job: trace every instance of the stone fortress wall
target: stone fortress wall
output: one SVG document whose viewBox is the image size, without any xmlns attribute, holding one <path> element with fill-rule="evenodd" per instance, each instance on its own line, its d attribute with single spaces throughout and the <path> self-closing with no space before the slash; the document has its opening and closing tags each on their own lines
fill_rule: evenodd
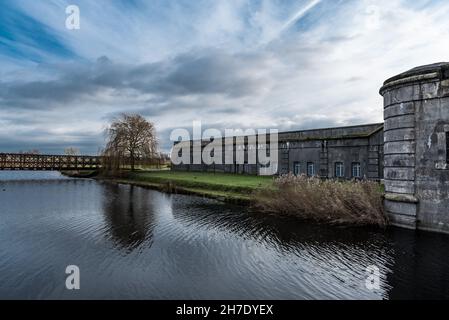
<svg viewBox="0 0 449 320">
<path fill-rule="evenodd" d="M 385 128 L 384 137 L 385 167 L 384 171 L 386 192 L 385 207 L 393 223 L 400 226 L 415 229 L 423 229 L 435 231 L 449 232 L 449 149 L 449 63 L 440 63 L 416 68 L 389 79 L 384 84 L 380 91 L 384 99 L 384 110 Z"/>
<path fill-rule="evenodd" d="M 393 225 L 414 229 L 421 229 L 449 233 L 449 63 L 439 63 L 416 68 L 386 80 L 380 92 L 384 99 L 384 123 L 346 127 L 287 132 L 279 133 L 278 162 L 275 167 L 278 174 L 292 173 L 319 176 L 325 178 L 365 178 L 384 181 L 385 187 L 385 209 Z M 221 172 L 248 174 L 260 174 L 263 169 L 259 164 L 228 164 L 198 165 L 184 164 L 173 166 L 171 170 Z M 223 148 L 244 149 L 246 158 L 249 150 L 260 146 L 252 146 L 247 143 L 239 144 L 235 141 L 230 145 L 223 144 Z"/>
<path fill-rule="evenodd" d="M 336 177 L 347 179 L 356 178 L 381 179 L 383 175 L 383 123 L 345 127 L 286 132 L 278 133 L 278 148 L 274 150 L 278 155 L 278 161 L 275 165 L 277 174 L 295 173 L 326 178 L 332 178 Z M 226 164 L 224 151 L 220 162 L 209 165 L 205 164 L 193 164 L 194 153 L 193 142 L 189 141 L 190 155 L 190 164 L 173 165 L 172 170 L 188 171 L 247 174 L 257 175 L 262 173 L 265 167 L 258 164 L 250 164 L 248 153 L 260 147 L 259 137 L 255 136 L 256 144 L 248 143 L 248 136 L 244 139 L 243 143 L 234 138 L 232 143 L 227 143 L 223 138 L 220 145 L 223 151 L 229 148 L 233 149 L 233 164 Z M 242 150 L 244 154 L 244 164 L 238 164 L 236 160 L 237 150 Z M 203 141 L 200 153 L 209 142 Z M 264 143 L 263 148 L 267 150 L 271 147 Z M 269 141 L 268 135 L 264 141 Z"/>
</svg>

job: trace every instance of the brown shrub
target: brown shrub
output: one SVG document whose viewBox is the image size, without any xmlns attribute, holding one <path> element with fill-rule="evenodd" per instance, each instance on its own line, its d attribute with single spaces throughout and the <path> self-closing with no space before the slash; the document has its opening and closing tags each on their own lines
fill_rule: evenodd
<svg viewBox="0 0 449 320">
<path fill-rule="evenodd" d="M 323 180 L 316 177 L 296 176 L 290 174 L 281 176 L 274 181 L 275 188 L 271 190 L 264 190 L 253 194 L 253 204 L 256 209 L 264 212 L 284 214 L 297 216 L 304 219 L 339 224 L 371 225 L 386 226 L 388 222 L 383 207 L 383 193 L 379 183 L 365 180 L 354 181 Z"/>
</svg>

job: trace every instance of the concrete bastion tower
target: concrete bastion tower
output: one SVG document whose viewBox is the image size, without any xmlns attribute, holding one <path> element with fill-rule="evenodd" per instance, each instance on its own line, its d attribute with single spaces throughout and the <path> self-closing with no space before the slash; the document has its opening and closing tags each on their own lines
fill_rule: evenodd
<svg viewBox="0 0 449 320">
<path fill-rule="evenodd" d="M 416 68 L 388 79 L 379 92 L 384 98 L 384 174 L 386 194 L 385 199 L 385 208 L 390 218 L 392 224 L 408 228 L 429 230 L 449 233 L 449 63 L 439 63 Z"/>
</svg>

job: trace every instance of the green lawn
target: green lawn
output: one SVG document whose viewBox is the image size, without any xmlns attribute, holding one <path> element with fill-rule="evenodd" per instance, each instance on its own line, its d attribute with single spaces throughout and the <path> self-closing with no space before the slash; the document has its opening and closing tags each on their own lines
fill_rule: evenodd
<svg viewBox="0 0 449 320">
<path fill-rule="evenodd" d="M 166 183 L 171 183 L 177 186 L 182 187 L 214 191 L 224 191 L 228 192 L 248 194 L 255 190 L 263 188 L 268 188 L 272 186 L 273 177 L 260 176 L 242 175 L 217 173 L 195 172 L 163 171 L 138 171 L 130 174 L 130 178 L 139 181 L 143 181 L 163 184 Z"/>
</svg>

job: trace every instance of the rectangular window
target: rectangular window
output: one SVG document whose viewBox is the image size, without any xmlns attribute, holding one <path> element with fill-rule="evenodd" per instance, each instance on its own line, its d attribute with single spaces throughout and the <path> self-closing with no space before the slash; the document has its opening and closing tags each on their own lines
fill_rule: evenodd
<svg viewBox="0 0 449 320">
<path fill-rule="evenodd" d="M 344 167 L 342 162 L 336 162 L 335 165 L 335 177 L 339 178 L 344 177 Z"/>
<path fill-rule="evenodd" d="M 313 162 L 308 162 L 307 165 L 307 175 L 310 177 L 315 176 L 315 167 Z"/>
<path fill-rule="evenodd" d="M 295 162 L 293 167 L 294 167 L 293 169 L 294 175 L 300 175 L 300 167 L 301 167 L 299 162 Z"/>
<path fill-rule="evenodd" d="M 446 132 L 446 156 L 447 164 L 449 164 L 449 132 Z"/>
<path fill-rule="evenodd" d="M 355 178 L 361 178 L 361 164 L 359 162 L 355 162 L 353 163 L 352 164 L 352 177 Z"/>
</svg>

